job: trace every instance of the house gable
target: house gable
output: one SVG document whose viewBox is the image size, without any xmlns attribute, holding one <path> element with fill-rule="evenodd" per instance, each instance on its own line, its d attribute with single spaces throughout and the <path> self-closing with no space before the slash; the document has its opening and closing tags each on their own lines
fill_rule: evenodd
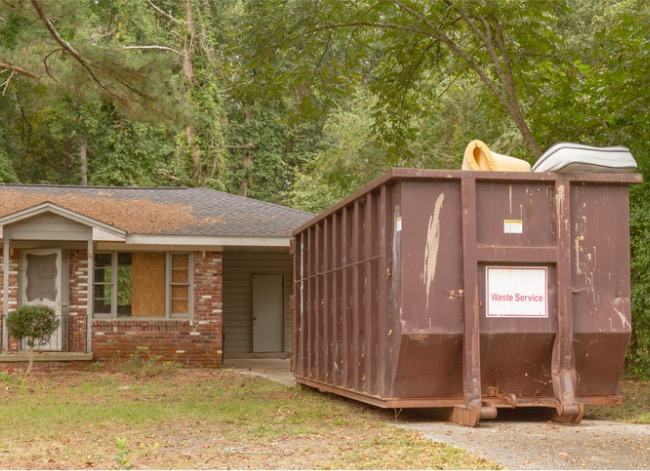
<svg viewBox="0 0 650 471">
<path fill-rule="evenodd" d="M 16 240 L 40 240 L 73 241 L 123 241 L 127 238 L 125 231 L 61 207 L 49 202 L 37 205 L 0 218 L 0 237 Z"/>
</svg>

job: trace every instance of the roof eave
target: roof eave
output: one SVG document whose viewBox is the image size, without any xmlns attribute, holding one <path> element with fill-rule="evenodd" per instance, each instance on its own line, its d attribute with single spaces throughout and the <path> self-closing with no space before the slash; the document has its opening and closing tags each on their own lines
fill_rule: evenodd
<svg viewBox="0 0 650 471">
<path fill-rule="evenodd" d="M 248 247 L 289 248 L 291 237 L 289 236 L 274 237 L 262 236 L 200 236 L 165 234 L 161 235 L 139 234 L 129 234 L 123 242 L 112 243 L 108 242 L 101 244 L 98 250 L 110 250 L 143 249 L 147 248 L 156 249 L 164 249 L 166 250 L 175 248 L 179 250 L 190 250 L 194 248 L 198 250 L 220 250 L 224 247 Z"/>
</svg>

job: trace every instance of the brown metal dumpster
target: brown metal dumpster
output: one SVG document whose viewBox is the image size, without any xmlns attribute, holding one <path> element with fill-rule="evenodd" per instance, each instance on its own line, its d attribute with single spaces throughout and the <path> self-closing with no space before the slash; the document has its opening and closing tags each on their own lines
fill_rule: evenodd
<svg viewBox="0 0 650 471">
<path fill-rule="evenodd" d="M 552 407 L 560 421 L 580 422 L 585 404 L 619 404 L 619 380 L 630 335 L 629 238 L 628 185 L 641 182 L 640 174 L 583 174 L 577 175 L 394 169 L 294 232 L 293 365 L 296 382 L 386 408 L 450 408 L 452 420 L 473 426 L 482 418 L 496 418 L 497 408 Z"/>
</svg>

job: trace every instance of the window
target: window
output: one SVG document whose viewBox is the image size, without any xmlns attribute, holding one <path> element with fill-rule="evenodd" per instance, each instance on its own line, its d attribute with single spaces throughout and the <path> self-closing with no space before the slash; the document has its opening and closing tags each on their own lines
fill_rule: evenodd
<svg viewBox="0 0 650 471">
<path fill-rule="evenodd" d="M 171 317 L 186 317 L 189 315 L 190 295 L 190 258 L 189 254 L 177 253 L 172 253 L 170 256 L 171 261 L 170 278 L 169 301 Z"/>
<path fill-rule="evenodd" d="M 187 318 L 191 316 L 192 282 L 192 258 L 190 253 L 113 252 L 95 254 L 93 307 L 95 317 L 118 318 Z"/>
</svg>

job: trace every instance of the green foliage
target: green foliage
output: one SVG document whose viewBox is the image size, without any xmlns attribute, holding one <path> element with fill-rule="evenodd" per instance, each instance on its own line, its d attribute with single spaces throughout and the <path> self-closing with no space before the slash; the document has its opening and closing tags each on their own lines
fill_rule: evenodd
<svg viewBox="0 0 650 471">
<path fill-rule="evenodd" d="M 650 381 L 628 380 L 623 380 L 620 385 L 621 393 L 624 398 L 623 404 L 612 406 L 587 406 L 585 409 L 585 418 L 592 418 L 607 419 L 630 423 L 637 423 L 650 424 Z"/>
<path fill-rule="evenodd" d="M 60 320 L 56 317 L 55 312 L 51 307 L 40 305 L 26 305 L 20 307 L 8 315 L 6 323 L 8 333 L 18 341 L 25 339 L 28 346 L 32 349 L 37 345 L 43 345 L 47 343 L 60 324 Z"/>
<path fill-rule="evenodd" d="M 162 361 L 162 357 L 158 355 L 154 355 L 150 354 L 148 347 L 142 346 L 138 346 L 130 355 L 126 361 L 121 362 L 116 365 L 118 370 L 123 373 L 138 378 L 146 378 L 162 376 L 170 376 L 174 374 L 179 366 L 177 362 Z"/>
<path fill-rule="evenodd" d="M 128 470 L 132 469 L 132 465 L 129 464 L 128 456 L 131 452 L 128 446 L 126 437 L 116 437 L 116 443 L 117 453 L 115 461 L 117 466 L 115 469 L 122 470 Z"/>
<path fill-rule="evenodd" d="M 630 241 L 631 247 L 632 316 L 633 333 L 628 352 L 628 367 L 640 378 L 650 378 L 650 272 L 648 268 L 650 264 L 650 208 L 647 203 L 650 196 L 650 186 L 646 183 L 631 189 Z"/>
<path fill-rule="evenodd" d="M 0 381 L 6 390 L 9 390 L 13 388 L 23 386 L 24 380 L 22 377 L 13 375 L 6 371 L 0 371 Z"/>
<path fill-rule="evenodd" d="M 350 103 L 348 108 L 340 108 L 330 115 L 323 128 L 323 135 L 319 144 L 320 149 L 315 154 L 313 158 L 298 171 L 291 195 L 290 203 L 294 206 L 308 211 L 319 212 L 349 195 L 391 167 L 387 154 L 374 146 L 372 119 L 370 108 L 377 99 L 361 91 Z"/>
<path fill-rule="evenodd" d="M 101 136 L 97 136 L 96 145 L 91 149 L 92 157 L 90 165 L 90 181 L 91 185 L 110 186 L 168 186 L 166 169 L 171 163 L 174 151 L 174 145 L 173 136 L 162 126 L 151 123 L 132 121 L 118 115 L 108 122 Z M 102 152 L 95 151 L 98 146 Z"/>
<path fill-rule="evenodd" d="M 17 177 L 10 160 L 3 149 L 0 146 L 0 183 L 14 183 L 17 181 Z"/>
<path fill-rule="evenodd" d="M 36 345 L 45 345 L 60 325 L 60 321 L 56 316 L 54 309 L 48 306 L 38 305 L 25 305 L 10 313 L 7 318 L 6 325 L 8 333 L 19 342 L 25 340 L 29 348 L 29 362 L 25 375 L 28 375 L 32 369 L 34 349 Z"/>
</svg>

